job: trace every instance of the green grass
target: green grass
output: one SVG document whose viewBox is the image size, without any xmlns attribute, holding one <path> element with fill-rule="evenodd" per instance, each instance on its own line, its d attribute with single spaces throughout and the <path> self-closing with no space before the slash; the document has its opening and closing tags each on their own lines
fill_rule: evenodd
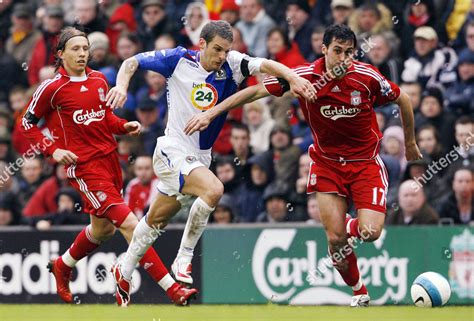
<svg viewBox="0 0 474 321">
<path fill-rule="evenodd" d="M 474 320 L 474 307 L 447 307 L 432 309 L 425 309 L 408 306 L 372 307 L 361 309 L 354 309 L 347 307 L 323 306 L 314 307 L 304 306 L 254 305 L 250 306 L 240 305 L 194 305 L 190 307 L 177 307 L 170 305 L 134 305 L 125 309 L 110 305 L 21 305 L 0 304 L 0 321 L 20 321 L 24 320 L 31 321 L 39 320 L 52 321 L 74 321 L 78 320 L 97 321 L 179 321 L 294 321 L 318 320 L 365 321 L 378 320 L 387 321 L 412 320 L 417 321 L 426 320 L 435 321 L 440 320 L 453 321 L 457 320 L 468 321 Z"/>
</svg>

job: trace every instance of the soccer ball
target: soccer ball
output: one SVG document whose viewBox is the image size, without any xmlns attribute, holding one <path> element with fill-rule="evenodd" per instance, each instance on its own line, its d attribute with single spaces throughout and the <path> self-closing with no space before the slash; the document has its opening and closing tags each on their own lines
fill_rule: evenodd
<svg viewBox="0 0 474 321">
<path fill-rule="evenodd" d="M 421 274 L 416 278 L 411 287 L 411 296 L 414 303 L 417 307 L 437 307 L 442 306 L 447 303 L 450 297 L 451 293 L 451 289 L 449 284 L 447 280 L 441 274 L 434 272 L 426 272 Z"/>
</svg>

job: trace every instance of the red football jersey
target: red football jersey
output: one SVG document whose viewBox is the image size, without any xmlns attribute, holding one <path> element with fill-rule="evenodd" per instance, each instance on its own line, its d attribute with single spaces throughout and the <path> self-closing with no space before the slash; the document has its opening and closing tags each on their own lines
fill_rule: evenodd
<svg viewBox="0 0 474 321">
<path fill-rule="evenodd" d="M 22 120 L 22 131 L 26 137 L 45 153 L 48 157 L 58 148 L 70 150 L 78 156 L 78 163 L 83 163 L 92 158 L 106 155 L 117 148 L 117 143 L 112 134 L 127 134 L 124 125 L 127 121 L 115 116 L 110 107 L 107 107 L 105 98 L 108 90 L 108 86 L 105 77 L 99 72 L 87 68 L 85 77 L 70 77 L 61 66 L 56 77 L 44 81 L 37 89 L 30 100 L 27 111 Z M 37 125 L 38 121 L 44 117 L 46 125 L 55 141 L 47 140 Z"/>
<path fill-rule="evenodd" d="M 323 77 L 326 72 L 325 65 L 325 58 L 323 57 L 310 64 L 306 64 L 293 69 L 296 73 L 312 82 L 317 91 L 317 99 L 314 103 L 310 103 L 303 99 L 298 99 L 306 120 L 311 129 L 314 141 L 313 148 L 309 148 L 311 157 L 319 156 L 338 161 L 349 161 L 373 159 L 378 153 L 380 142 L 382 135 L 378 127 L 373 106 L 385 104 L 398 98 L 400 90 L 397 85 L 385 79 L 376 68 L 368 64 L 354 61 L 343 78 L 330 80 Z M 280 96 L 289 89 L 288 84 L 274 77 L 266 77 L 262 83 L 271 95 Z"/>
</svg>

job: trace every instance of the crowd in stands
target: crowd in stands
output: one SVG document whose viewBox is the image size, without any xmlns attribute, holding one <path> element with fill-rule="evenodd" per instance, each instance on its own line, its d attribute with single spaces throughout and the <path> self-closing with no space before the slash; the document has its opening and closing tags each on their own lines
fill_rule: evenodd
<svg viewBox="0 0 474 321">
<path fill-rule="evenodd" d="M 417 142 L 424 156 L 421 161 L 407 162 L 404 156 L 404 138 L 398 105 L 375 106 L 377 123 L 384 135 L 379 151 L 389 173 L 386 224 L 468 224 L 474 220 L 474 125 L 474 0 L 375 1 L 351 0 L 207 0 L 201 1 L 179 0 L 38 0 L 22 1 L 2 0 L 0 7 L 0 225 L 30 225 L 45 231 L 53 225 L 86 223 L 81 197 L 69 184 L 62 166 L 42 157 L 38 147 L 31 146 L 19 129 L 21 117 L 32 95 L 41 82 L 54 76 L 55 48 L 60 30 L 65 26 L 74 26 L 88 33 L 91 59 L 89 66 L 104 73 L 111 87 L 115 85 L 118 69 L 124 60 L 140 52 L 181 46 L 197 50 L 200 31 L 209 20 L 224 19 L 233 26 L 234 36 L 233 49 L 255 56 L 269 58 L 293 67 L 321 58 L 322 39 L 326 27 L 333 23 L 346 24 L 356 32 L 359 48 L 356 59 L 375 65 L 385 77 L 396 83 L 409 94 L 414 109 Z M 306 185 L 311 160 L 306 152 L 313 139 L 296 99 L 289 94 L 278 98 L 268 97 L 231 111 L 213 150 L 212 169 L 224 185 L 225 193 L 211 218 L 216 225 L 238 222 L 304 222 L 319 226 L 319 208 L 315 195 L 306 195 Z M 115 111 L 120 117 L 141 122 L 144 131 L 140 137 L 117 136 L 119 153 L 125 181 L 124 197 L 137 216 L 142 217 L 156 194 L 157 177 L 153 174 L 152 155 L 157 137 L 163 135 L 167 119 L 166 79 L 158 73 L 138 70 L 131 79 L 126 106 Z M 187 210 L 185 205 L 172 222 L 185 222 Z M 260 77 L 248 79 L 242 87 L 262 81 Z M 357 213 L 351 204 L 351 215 Z"/>
</svg>

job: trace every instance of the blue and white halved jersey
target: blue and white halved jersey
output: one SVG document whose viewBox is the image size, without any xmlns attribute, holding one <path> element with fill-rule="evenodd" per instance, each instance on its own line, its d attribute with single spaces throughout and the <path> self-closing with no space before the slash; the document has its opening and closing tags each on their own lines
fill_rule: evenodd
<svg viewBox="0 0 474 321">
<path fill-rule="evenodd" d="M 259 72 L 263 59 L 250 57 L 236 51 L 230 51 L 225 62 L 219 71 L 208 72 L 202 67 L 199 61 L 199 51 L 188 50 L 182 47 L 171 49 L 166 49 L 141 53 L 135 56 L 139 64 L 139 68 L 158 72 L 167 78 L 168 121 L 165 131 L 165 135 L 173 138 L 177 138 L 184 143 L 200 150 L 207 150 L 211 148 L 225 122 L 227 113 L 221 114 L 212 121 L 207 129 L 189 136 L 185 135 L 184 130 L 185 126 L 192 116 L 212 108 L 219 103 L 236 92 L 238 85 L 248 76 Z"/>
</svg>

